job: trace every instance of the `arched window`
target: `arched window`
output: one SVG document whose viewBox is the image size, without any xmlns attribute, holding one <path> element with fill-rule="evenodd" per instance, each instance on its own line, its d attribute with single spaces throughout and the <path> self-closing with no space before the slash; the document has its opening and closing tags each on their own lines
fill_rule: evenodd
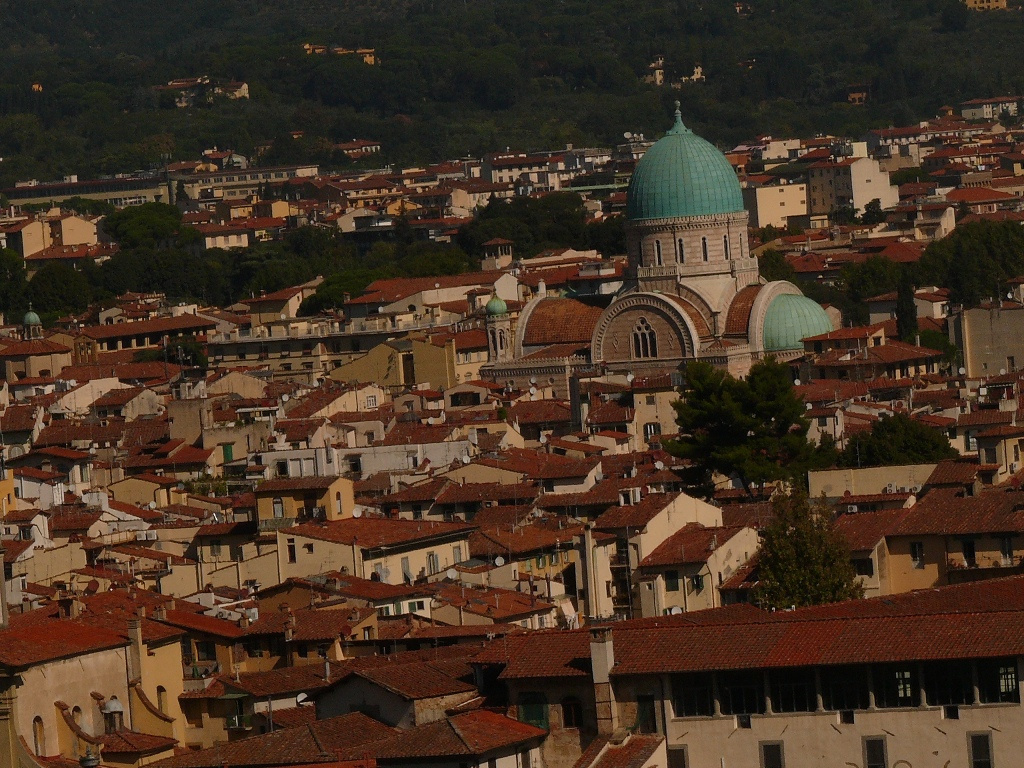
<svg viewBox="0 0 1024 768">
<path fill-rule="evenodd" d="M 32 722 L 33 741 L 34 751 L 36 756 L 45 756 L 46 748 L 44 726 L 41 716 L 36 716 Z"/>
<path fill-rule="evenodd" d="M 580 700 L 574 697 L 566 697 L 561 701 L 562 724 L 563 728 L 577 728 L 581 727 L 582 721 L 582 706 Z"/>
<path fill-rule="evenodd" d="M 156 690 L 157 696 L 157 705 L 160 712 L 167 715 L 167 690 L 162 686 L 158 686 Z"/>
<path fill-rule="evenodd" d="M 633 350 L 635 358 L 650 358 L 657 357 L 657 343 L 655 331 L 650 325 L 646 318 L 642 317 L 638 319 L 633 331 Z"/>
<path fill-rule="evenodd" d="M 684 243 L 682 238 L 678 238 L 676 241 L 677 255 L 676 253 L 678 263 L 684 263 L 685 259 Z"/>
<path fill-rule="evenodd" d="M 660 240 L 655 240 L 655 262 L 657 266 L 663 266 L 663 261 L 662 248 Z"/>
<path fill-rule="evenodd" d="M 499 329 L 497 337 L 497 347 L 498 351 L 503 352 L 505 351 L 507 345 L 507 341 L 506 334 L 504 330 Z"/>
<path fill-rule="evenodd" d="M 490 335 L 491 347 L 497 354 L 498 348 L 497 333 L 495 329 L 490 329 Z"/>
<path fill-rule="evenodd" d="M 727 234 L 723 236 L 723 244 L 725 257 L 727 260 L 730 259 L 730 253 L 729 238 Z"/>
<path fill-rule="evenodd" d="M 702 246 L 702 257 L 704 262 L 707 262 L 709 260 L 708 245 L 707 238 L 703 236 L 701 240 Z"/>
</svg>

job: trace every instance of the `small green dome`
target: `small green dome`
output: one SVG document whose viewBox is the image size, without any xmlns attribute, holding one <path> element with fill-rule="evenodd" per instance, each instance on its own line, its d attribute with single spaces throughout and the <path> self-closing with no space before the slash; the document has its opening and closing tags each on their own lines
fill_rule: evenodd
<svg viewBox="0 0 1024 768">
<path fill-rule="evenodd" d="M 507 314 L 507 303 L 495 294 L 487 303 L 485 307 L 486 314 L 490 316 L 494 316 Z"/>
<path fill-rule="evenodd" d="M 632 220 L 648 220 L 736 213 L 744 210 L 740 185 L 734 170 L 724 155 L 710 143 L 694 134 L 683 125 L 677 101 L 674 126 L 648 150 L 636 165 L 627 192 L 627 219 Z"/>
<path fill-rule="evenodd" d="M 41 325 L 41 320 L 38 314 L 31 309 L 24 315 L 23 322 L 23 326 L 36 325 Z"/>
<path fill-rule="evenodd" d="M 831 332 L 833 328 L 829 316 L 819 304 L 811 299 L 798 294 L 784 294 L 777 297 L 770 302 L 764 321 L 763 332 L 764 351 L 775 351 L 799 350 L 803 348 L 802 339 L 808 337 Z"/>
</svg>

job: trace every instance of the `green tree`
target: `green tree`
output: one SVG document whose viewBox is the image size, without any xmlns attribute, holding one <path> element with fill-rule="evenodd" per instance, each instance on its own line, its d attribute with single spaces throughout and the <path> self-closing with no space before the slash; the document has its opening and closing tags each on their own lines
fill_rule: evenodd
<svg viewBox="0 0 1024 768">
<path fill-rule="evenodd" d="M 755 593 L 756 600 L 767 608 L 782 609 L 822 604 L 863 597 L 863 591 L 856 578 L 847 547 L 841 536 L 834 531 L 832 513 L 823 501 L 812 505 L 804 491 L 795 490 L 789 495 L 777 495 L 773 500 L 773 520 L 763 529 L 759 560 L 759 585 Z"/>
<path fill-rule="evenodd" d="M 872 225 L 883 223 L 886 219 L 886 215 L 882 208 L 880 198 L 876 198 L 866 203 L 860 220 L 865 224 Z"/>
<path fill-rule="evenodd" d="M 846 467 L 886 466 L 931 463 L 958 456 L 943 433 L 902 413 L 889 416 L 884 416 L 874 423 L 869 431 L 857 433 L 848 438 L 847 444 L 839 458 L 839 465 Z"/>
<path fill-rule="evenodd" d="M 50 315 L 71 312 L 82 312 L 88 307 L 92 294 L 92 288 L 84 274 L 65 264 L 55 262 L 48 264 L 35 273 L 26 290 L 26 297 L 40 314 L 46 313 Z"/>
<path fill-rule="evenodd" d="M 914 287 L 909 275 L 905 274 L 900 280 L 897 290 L 896 308 L 897 332 L 898 337 L 907 343 L 913 343 L 918 330 L 917 307 L 914 298 Z"/>
<path fill-rule="evenodd" d="M 769 357 L 753 365 L 746 379 L 739 380 L 705 362 L 693 362 L 686 367 L 686 382 L 680 390 L 681 399 L 675 403 L 680 437 L 667 446 L 670 452 L 691 462 L 690 479 L 694 487 L 708 495 L 713 488 L 715 473 L 737 479 L 751 495 L 754 487 L 780 480 L 803 484 L 807 468 L 816 467 L 826 459 L 806 438 L 809 427 L 803 404 L 793 391 L 788 366 Z"/>
<path fill-rule="evenodd" d="M 932 284 L 948 288 L 951 293 L 951 301 L 969 306 L 977 305 L 983 298 L 1000 296 L 1005 282 L 1024 273 L 1024 228 L 1015 222 L 998 222 L 981 221 L 960 225 L 947 237 L 928 246 L 917 266 L 919 284 Z"/>
<path fill-rule="evenodd" d="M 126 208 L 111 214 L 104 221 L 104 230 L 124 248 L 144 247 L 165 247 L 171 244 L 181 227 L 181 212 L 174 206 L 155 202 Z"/>
<path fill-rule="evenodd" d="M 758 257 L 759 268 L 761 276 L 767 281 L 775 281 L 779 280 L 792 281 L 796 278 L 795 270 L 786 260 L 784 254 L 777 250 L 769 248 L 761 252 Z"/>
</svg>

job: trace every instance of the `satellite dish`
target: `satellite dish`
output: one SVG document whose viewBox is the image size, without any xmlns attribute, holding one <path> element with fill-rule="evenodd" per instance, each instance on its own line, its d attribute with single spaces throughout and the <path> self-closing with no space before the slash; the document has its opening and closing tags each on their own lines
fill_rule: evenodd
<svg viewBox="0 0 1024 768">
<path fill-rule="evenodd" d="M 542 444 L 546 444 L 548 441 L 548 437 L 545 435 L 541 435 L 538 441 Z"/>
<path fill-rule="evenodd" d="M 628 131 L 623 132 L 623 136 L 626 140 L 630 140 L 634 137 L 633 136 L 632 132 Z"/>
<path fill-rule="evenodd" d="M 285 393 L 281 395 L 281 401 L 284 403 L 288 402 L 290 398 L 289 394 Z"/>
<path fill-rule="evenodd" d="M 148 506 L 147 504 L 148 509 L 152 510 L 156 509 L 157 504 L 156 506 L 155 500 L 154 502 L 149 502 Z"/>
<path fill-rule="evenodd" d="M 1013 296 L 1012 292 L 1007 292 L 1006 297 L 1008 299 L 1012 299 L 1013 297 Z"/>
<path fill-rule="evenodd" d="M 471 463 L 471 459 L 469 455 L 464 455 L 462 458 L 462 463 L 465 465 L 469 465 L 467 464 Z"/>
<path fill-rule="evenodd" d="M 659 460 L 655 462 L 655 468 L 659 471 L 665 469 L 665 465 L 663 461 Z"/>
<path fill-rule="evenodd" d="M 683 613 L 682 609 L 678 606 L 675 606 L 670 609 L 670 614 L 673 615 L 679 615 Z"/>
<path fill-rule="evenodd" d="M 296 697 L 295 701 L 297 705 L 301 705 L 309 700 L 308 694 L 304 692 L 300 692 Z"/>
<path fill-rule="evenodd" d="M 794 386 L 800 386 L 801 384 L 801 382 L 799 378 L 798 378 L 793 381 Z"/>
<path fill-rule="evenodd" d="M 630 373 L 627 374 L 626 379 L 627 383 L 631 383 L 633 382 L 635 378 L 634 374 L 630 372 Z"/>
<path fill-rule="evenodd" d="M 287 319 L 287 315 L 285 313 L 281 313 L 280 315 L 280 319 L 283 321 Z"/>
<path fill-rule="evenodd" d="M 387 583 L 389 582 L 390 573 L 390 569 L 384 565 L 379 572 L 381 581 Z"/>
<path fill-rule="evenodd" d="M 538 392 L 535 386 L 531 386 L 529 390 L 530 395 L 534 395 Z"/>
<path fill-rule="evenodd" d="M 446 572 L 446 577 L 451 580 L 455 580 L 458 575 L 457 571 L 453 568 L 449 568 Z"/>
<path fill-rule="evenodd" d="M 500 567 L 504 565 L 505 563 L 505 559 L 501 556 L 499 556 L 495 558 L 494 563 L 495 566 Z"/>
<path fill-rule="evenodd" d="M 360 518 L 363 514 L 361 509 L 357 508 L 353 510 L 352 514 L 353 518 Z"/>
<path fill-rule="evenodd" d="M 999 373 L 1000 375 L 1004 375 L 1006 373 L 1006 369 L 1004 368 L 1000 368 Z"/>
<path fill-rule="evenodd" d="M 805 409 L 808 410 L 812 409 L 813 406 L 812 403 L 806 403 L 805 405 Z"/>
<path fill-rule="evenodd" d="M 530 379 L 530 383 L 533 385 L 534 385 L 538 382 L 537 381 L 536 377 L 531 377 Z"/>
<path fill-rule="evenodd" d="M 966 374 L 966 368 L 964 367 L 960 367 L 958 371 L 960 375 L 962 375 Z"/>
<path fill-rule="evenodd" d="M 434 425 L 435 423 L 435 418 L 431 416 L 427 418 L 427 424 L 430 425 Z"/>
</svg>

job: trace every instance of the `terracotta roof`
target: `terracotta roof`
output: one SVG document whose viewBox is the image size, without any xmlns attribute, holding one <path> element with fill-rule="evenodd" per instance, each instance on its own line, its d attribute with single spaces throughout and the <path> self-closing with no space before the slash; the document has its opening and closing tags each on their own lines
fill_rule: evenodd
<svg viewBox="0 0 1024 768">
<path fill-rule="evenodd" d="M 69 657 L 122 647 L 128 644 L 128 639 L 113 630 L 90 625 L 77 620 L 56 619 L 29 623 L 13 621 L 10 628 L 0 631 L 0 664 L 14 668 L 21 668 Z"/>
<path fill-rule="evenodd" d="M 529 314 L 523 338 L 523 346 L 543 346 L 568 343 L 589 344 L 595 327 L 604 310 L 602 305 L 575 299 L 545 298 L 538 301 Z"/>
<path fill-rule="evenodd" d="M 571 419 L 571 411 L 569 403 L 558 400 L 539 400 L 533 401 L 525 400 L 514 403 L 508 410 L 510 420 L 517 422 L 522 425 L 534 425 L 558 423 L 568 423 Z"/>
<path fill-rule="evenodd" d="M 746 336 L 748 332 L 750 313 L 755 300 L 764 286 L 759 284 L 747 286 L 739 291 L 735 296 L 729 307 L 726 321 L 725 336 Z"/>
<path fill-rule="evenodd" d="M 339 476 L 307 476 L 305 477 L 293 477 L 279 478 L 262 482 L 256 489 L 257 493 L 283 492 L 299 490 L 326 490 L 339 480 Z"/>
<path fill-rule="evenodd" d="M 906 518 L 908 510 L 900 508 L 894 509 L 862 512 L 840 515 L 835 522 L 834 526 L 837 533 L 845 539 L 850 550 L 854 552 L 868 550 L 872 550 L 886 535 L 895 531 L 899 526 L 900 522 Z"/>
<path fill-rule="evenodd" d="M 467 534 L 476 528 L 463 523 L 407 520 L 362 517 L 319 523 L 299 524 L 288 529 L 288 536 L 297 536 L 350 545 L 355 544 L 365 549 L 411 543 L 436 537 L 457 534 Z"/>
<path fill-rule="evenodd" d="M 444 663 L 438 664 L 426 661 L 417 661 L 412 663 L 387 665 L 356 671 L 355 675 L 362 677 L 407 700 L 415 700 L 445 696 L 476 691 L 476 686 L 454 677 L 451 673 L 452 665 Z M 463 662 L 455 665 L 455 672 L 472 678 L 472 669 Z"/>
<path fill-rule="evenodd" d="M 436 496 L 437 502 L 443 504 L 463 504 L 486 501 L 507 502 L 523 502 L 535 499 L 539 494 L 539 490 L 535 485 L 527 483 L 506 484 L 500 483 L 469 483 L 463 484 L 451 483 Z"/>
<path fill-rule="evenodd" d="M 351 750 L 345 756 L 351 758 L 364 756 L 373 757 L 380 761 L 406 761 L 487 755 L 498 750 L 511 750 L 528 743 L 537 742 L 546 735 L 546 731 L 497 713 L 481 709 L 456 715 L 446 719 L 397 732 L 389 738 Z"/>
<path fill-rule="evenodd" d="M 174 738 L 144 733 L 128 730 L 121 730 L 111 733 L 107 733 L 98 737 L 103 745 L 102 750 L 104 754 L 143 754 L 168 750 L 178 743 Z"/>
<path fill-rule="evenodd" d="M 705 562 L 718 547 L 727 545 L 728 541 L 741 531 L 742 527 L 705 527 L 698 523 L 689 523 L 666 539 L 641 561 L 641 567 L 660 567 Z"/>
<path fill-rule="evenodd" d="M 642 735 L 631 732 L 624 742 L 614 743 L 607 737 L 599 737 L 593 740 L 575 764 L 574 768 L 644 768 L 665 739 L 656 735 Z"/>
<path fill-rule="evenodd" d="M 234 622 L 199 613 L 190 612 L 179 610 L 166 610 L 164 618 L 155 619 L 166 624 L 187 630 L 191 632 L 207 634 L 230 639 L 241 638 L 246 632 Z"/>
<path fill-rule="evenodd" d="M 713 335 L 707 319 L 703 316 L 694 304 L 681 297 L 670 294 L 664 294 L 663 298 L 668 300 L 680 307 L 683 311 L 692 321 L 697 331 L 700 338 L 709 338 Z"/>
<path fill-rule="evenodd" d="M 615 506 L 599 516 L 595 522 L 595 527 L 600 530 L 611 530 L 630 527 L 643 527 L 680 496 L 679 492 L 666 494 L 649 494 L 641 499 L 639 503 L 621 506 Z"/>
<path fill-rule="evenodd" d="M 336 762 L 340 751 L 352 749 L 364 744 L 378 741 L 392 735 L 395 731 L 363 713 L 351 713 L 342 716 L 317 721 L 295 728 L 287 728 L 249 738 L 217 745 L 208 749 L 187 752 L 150 764 L 164 768 L 237 768 L 291 766 Z"/>
<path fill-rule="evenodd" d="M 186 314 L 175 317 L 165 317 L 118 324 L 90 326 L 81 329 L 82 334 L 96 340 L 145 335 L 204 331 L 214 329 L 217 325 L 216 321 L 190 314 Z"/>
<path fill-rule="evenodd" d="M 935 468 L 925 483 L 926 486 L 945 486 L 952 485 L 957 486 L 973 484 L 977 478 L 979 470 L 979 464 L 976 458 L 967 457 L 940 461 Z"/>
</svg>

